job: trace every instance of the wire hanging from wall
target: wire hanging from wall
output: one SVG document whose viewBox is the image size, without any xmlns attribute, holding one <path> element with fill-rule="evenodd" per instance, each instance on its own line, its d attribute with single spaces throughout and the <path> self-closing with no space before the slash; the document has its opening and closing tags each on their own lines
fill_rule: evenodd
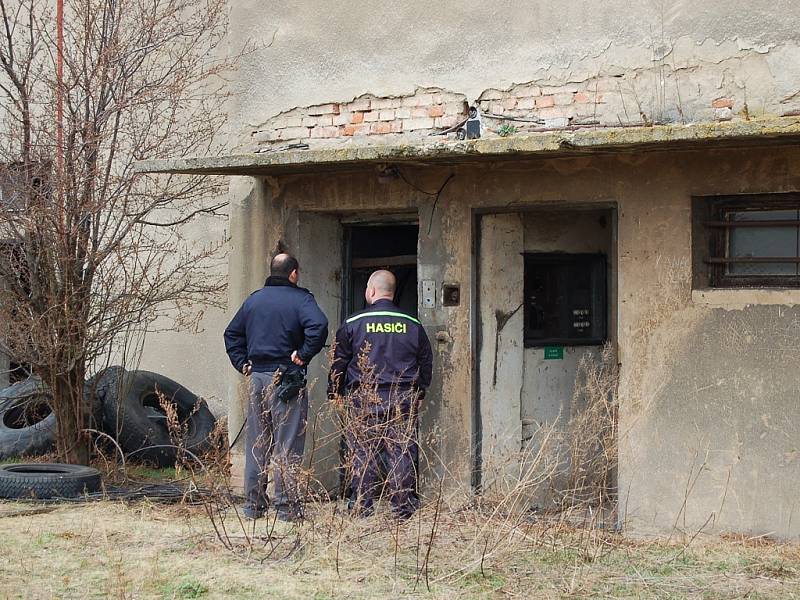
<svg viewBox="0 0 800 600">
<path fill-rule="evenodd" d="M 440 196 L 446 187 L 455 176 L 455 173 L 450 173 L 436 192 L 429 192 L 417 186 L 406 177 L 398 167 L 396 171 L 401 180 L 415 190 L 423 194 L 434 198 L 429 219 L 427 235 L 430 235 L 432 227 L 432 222 Z"/>
</svg>

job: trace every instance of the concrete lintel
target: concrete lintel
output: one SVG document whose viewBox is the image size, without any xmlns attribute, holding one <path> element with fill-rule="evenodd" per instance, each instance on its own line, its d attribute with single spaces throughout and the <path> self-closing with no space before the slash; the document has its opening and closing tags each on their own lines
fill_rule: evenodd
<svg viewBox="0 0 800 600">
<path fill-rule="evenodd" d="M 315 149 L 279 151 L 200 158 L 181 158 L 139 161 L 136 166 L 138 172 L 159 173 L 223 175 L 266 175 L 352 169 L 368 163 L 459 163 L 480 160 L 505 160 L 524 157 L 545 156 L 571 156 L 590 153 L 686 149 L 717 146 L 730 147 L 779 143 L 800 143 L 800 117 L 774 117 L 746 121 L 708 122 L 682 125 L 676 124 L 645 127 L 588 128 L 459 141 L 437 141 L 427 140 L 393 144 L 350 145 Z"/>
</svg>

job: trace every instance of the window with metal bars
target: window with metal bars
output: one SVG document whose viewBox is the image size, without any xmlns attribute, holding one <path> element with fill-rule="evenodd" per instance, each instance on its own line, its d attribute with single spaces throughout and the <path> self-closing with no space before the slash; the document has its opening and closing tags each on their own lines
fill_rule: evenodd
<svg viewBox="0 0 800 600">
<path fill-rule="evenodd" d="M 800 194 L 775 194 L 752 196 L 721 197 L 711 200 L 704 225 L 708 232 L 709 250 L 706 260 L 711 287 L 800 287 Z"/>
</svg>

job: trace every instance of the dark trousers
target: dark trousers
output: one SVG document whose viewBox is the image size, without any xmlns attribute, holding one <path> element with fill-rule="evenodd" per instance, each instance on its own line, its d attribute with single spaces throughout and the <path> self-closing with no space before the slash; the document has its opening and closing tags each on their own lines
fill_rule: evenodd
<svg viewBox="0 0 800 600">
<path fill-rule="evenodd" d="M 357 390 L 350 394 L 345 427 L 345 433 L 350 454 L 352 481 L 351 498 L 357 511 L 366 514 L 371 513 L 375 502 L 381 491 L 381 454 L 385 458 L 386 480 L 393 512 L 400 517 L 409 517 L 417 508 L 416 486 L 417 478 L 415 459 L 417 451 L 417 417 L 416 394 L 413 390 L 379 389 L 370 391 Z"/>
<path fill-rule="evenodd" d="M 250 377 L 250 389 L 246 440 L 244 481 L 247 504 L 254 509 L 265 510 L 270 502 L 267 492 L 270 461 L 272 461 L 274 484 L 274 506 L 278 509 L 295 509 L 300 503 L 299 475 L 304 449 L 308 407 L 306 389 L 301 390 L 298 396 L 287 401 L 281 401 L 276 398 L 276 387 L 273 383 L 274 372 L 259 373 L 253 372 Z"/>
</svg>

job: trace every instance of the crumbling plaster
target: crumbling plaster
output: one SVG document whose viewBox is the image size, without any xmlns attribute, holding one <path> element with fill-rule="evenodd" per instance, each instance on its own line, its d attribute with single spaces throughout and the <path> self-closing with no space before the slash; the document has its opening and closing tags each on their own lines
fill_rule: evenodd
<svg viewBox="0 0 800 600">
<path fill-rule="evenodd" d="M 650 120 L 694 120 L 714 117 L 709 103 L 718 97 L 735 97 L 734 112 L 740 112 L 747 101 L 749 114 L 778 114 L 800 107 L 796 95 L 800 88 L 800 26 L 800 10 L 792 0 L 707 4 L 677 0 L 627 2 L 612 0 L 601 5 L 590 0 L 550 3 L 502 1 L 483 6 L 439 3 L 434 10 L 426 3 L 353 2 L 295 5 L 250 0 L 236 3 L 231 10 L 233 40 L 252 40 L 258 49 L 244 56 L 235 86 L 231 128 L 245 144 L 249 132 L 273 116 L 292 108 L 332 102 L 345 102 L 368 92 L 380 97 L 412 94 L 417 87 L 437 87 L 477 99 L 487 88 L 508 89 L 517 83 L 530 82 L 550 86 L 590 82 L 596 78 L 610 77 L 615 84 L 606 96 L 617 95 L 623 100 L 631 121 L 638 117 L 639 105 Z"/>
</svg>

